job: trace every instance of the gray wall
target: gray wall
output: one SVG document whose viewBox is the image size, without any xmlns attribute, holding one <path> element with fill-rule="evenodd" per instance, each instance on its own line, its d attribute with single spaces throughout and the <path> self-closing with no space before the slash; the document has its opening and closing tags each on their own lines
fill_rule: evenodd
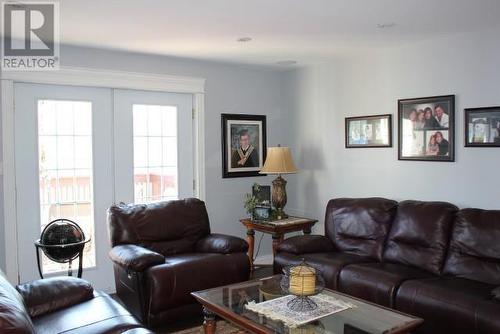
<svg viewBox="0 0 500 334">
<path fill-rule="evenodd" d="M 221 179 L 220 113 L 266 114 L 268 118 L 268 145 L 280 143 L 291 147 L 301 173 L 287 176 L 289 201 L 287 212 L 320 218 L 316 231 L 321 232 L 325 206 L 328 199 L 341 196 L 384 196 L 396 199 L 446 200 L 463 207 L 500 208 L 500 182 L 498 178 L 498 167 L 500 163 L 500 149 L 463 148 L 463 107 L 500 105 L 500 44 L 492 42 L 497 40 L 498 30 L 409 43 L 400 47 L 368 52 L 356 56 L 334 59 L 325 64 L 287 72 L 275 72 L 258 67 L 240 66 L 163 57 L 66 46 L 62 48 L 61 59 L 63 64 L 69 66 L 193 76 L 206 78 L 206 121 L 205 126 L 206 152 L 207 204 L 214 232 L 245 236 L 245 232 L 238 222 L 245 214 L 242 204 L 244 195 L 254 182 L 269 184 L 273 177 Z M 394 147 L 389 149 L 344 149 L 344 117 L 349 116 L 390 113 L 397 115 L 397 99 L 455 93 L 456 97 L 456 163 L 397 161 L 397 132 L 394 126 Z M 263 239 L 261 254 L 270 254 L 270 238 Z M 2 244 L 0 248 L 0 266 L 4 266 L 5 252 Z M 3 236 L 3 223 L 0 230 Z"/>
<path fill-rule="evenodd" d="M 221 178 L 221 113 L 267 114 L 268 145 L 276 145 L 283 142 L 285 133 L 279 125 L 282 117 L 281 73 L 264 68 L 222 64 L 218 63 L 186 60 L 175 58 L 92 49 L 69 46 L 62 46 L 61 51 L 61 61 L 64 66 L 84 67 L 90 68 L 200 77 L 206 79 L 205 121 L 206 161 L 206 201 L 213 232 L 225 233 L 246 238 L 246 233 L 238 220 L 246 215 L 243 205 L 244 194 L 251 191 L 251 187 L 254 182 L 270 185 L 271 177 L 261 177 L 226 179 Z M 5 253 L 3 242 L 3 222 L 0 226 L 1 239 L 0 246 L 0 266 L 4 269 Z M 262 243 L 261 254 L 271 254 L 271 238 L 266 236 Z"/>
<path fill-rule="evenodd" d="M 438 200 L 450 201 L 461 207 L 500 208 L 500 181 L 498 174 L 500 163 L 500 149 L 490 148 L 464 148 L 463 127 L 463 108 L 470 107 L 500 105 L 500 44 L 491 42 L 497 39 L 498 31 L 474 33 L 408 44 L 400 47 L 375 51 L 344 59 L 334 59 L 326 64 L 287 73 L 284 79 L 286 108 L 290 113 L 288 118 L 292 136 L 289 140 L 302 171 L 291 179 L 289 190 L 289 207 L 300 213 L 316 216 L 322 220 L 327 201 L 332 198 L 343 196 L 359 197 L 366 196 L 383 196 L 399 200 L 405 199 Z M 398 99 L 441 95 L 456 94 L 456 159 L 455 163 L 397 161 L 397 125 L 396 120 Z M 344 149 L 344 118 L 348 116 L 383 114 L 394 114 L 394 148 Z M 320 232 L 324 229 L 321 223 L 315 231 Z"/>
</svg>

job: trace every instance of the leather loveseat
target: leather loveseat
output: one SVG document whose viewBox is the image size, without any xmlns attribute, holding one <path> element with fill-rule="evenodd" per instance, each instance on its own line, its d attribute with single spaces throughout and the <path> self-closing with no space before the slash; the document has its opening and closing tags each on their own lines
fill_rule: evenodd
<svg viewBox="0 0 500 334">
<path fill-rule="evenodd" d="M 62 333 L 75 334 L 79 333 L 109 334 L 113 333 L 140 334 L 152 333 L 141 326 L 139 322 L 123 307 L 106 294 L 94 291 L 91 285 L 86 281 L 71 277 L 60 277 L 39 280 L 19 285 L 15 287 L 11 285 L 0 270 L 0 334 L 53 334 Z"/>
<path fill-rule="evenodd" d="M 191 292 L 248 280 L 250 271 L 250 264 L 246 254 L 248 246 L 244 240 L 237 237 L 210 233 L 209 219 L 204 202 L 197 199 L 192 198 L 144 205 L 129 205 L 123 204 L 112 206 L 108 211 L 108 218 L 112 247 L 109 255 L 114 263 L 114 270 L 117 293 L 128 309 L 149 327 L 154 327 L 196 313 L 201 314 L 201 307 L 190 294 Z"/>
<path fill-rule="evenodd" d="M 459 209 L 450 203 L 440 202 L 405 201 L 399 203 L 381 198 L 352 199 L 344 198 L 331 200 L 326 209 L 325 236 L 317 235 L 298 236 L 287 239 L 278 247 L 274 265 L 275 272 L 279 273 L 284 266 L 298 263 L 302 258 L 320 270 L 326 282 L 327 287 L 423 318 L 425 322 L 416 333 L 492 334 L 500 331 L 500 211 L 475 209 Z"/>
</svg>

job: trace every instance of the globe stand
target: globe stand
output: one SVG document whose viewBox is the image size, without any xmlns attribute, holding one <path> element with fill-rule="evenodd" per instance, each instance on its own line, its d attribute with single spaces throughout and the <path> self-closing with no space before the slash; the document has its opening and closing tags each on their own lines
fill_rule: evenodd
<svg viewBox="0 0 500 334">
<path fill-rule="evenodd" d="M 83 251 L 85 246 L 90 240 L 90 238 L 86 238 L 83 231 L 77 223 L 67 219 L 56 219 L 48 224 L 42 231 L 40 239 L 35 241 L 36 254 L 39 276 L 43 279 L 40 248 L 48 259 L 57 263 L 68 263 L 68 276 L 73 276 L 73 261 L 78 258 L 79 263 L 77 277 L 81 278 L 82 274 L 83 258 Z"/>
</svg>

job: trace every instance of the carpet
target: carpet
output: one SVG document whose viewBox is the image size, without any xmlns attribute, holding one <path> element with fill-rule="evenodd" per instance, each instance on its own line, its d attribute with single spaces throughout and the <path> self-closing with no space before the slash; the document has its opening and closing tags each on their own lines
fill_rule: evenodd
<svg viewBox="0 0 500 334">
<path fill-rule="evenodd" d="M 235 327 L 231 324 L 225 321 L 221 320 L 217 321 L 216 330 L 216 334 L 244 334 L 248 332 L 239 329 Z M 204 334 L 203 326 L 197 326 L 192 328 L 186 329 L 179 331 L 171 332 L 169 333 L 176 334 Z"/>
</svg>

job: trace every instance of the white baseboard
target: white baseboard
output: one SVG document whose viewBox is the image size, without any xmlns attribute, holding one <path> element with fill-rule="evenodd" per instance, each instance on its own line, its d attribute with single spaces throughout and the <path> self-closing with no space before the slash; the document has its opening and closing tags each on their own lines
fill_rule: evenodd
<svg viewBox="0 0 500 334">
<path fill-rule="evenodd" d="M 273 263 L 273 256 L 272 254 L 268 254 L 266 255 L 262 255 L 257 257 L 254 262 L 254 265 L 272 265 Z"/>
</svg>

